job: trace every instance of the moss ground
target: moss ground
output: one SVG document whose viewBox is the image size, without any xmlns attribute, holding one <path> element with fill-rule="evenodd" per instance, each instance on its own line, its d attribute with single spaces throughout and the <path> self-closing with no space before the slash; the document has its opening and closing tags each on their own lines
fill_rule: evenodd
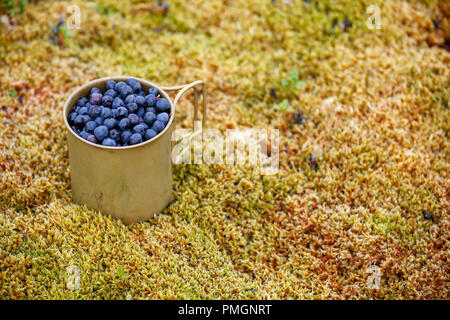
<svg viewBox="0 0 450 320">
<path fill-rule="evenodd" d="M 449 158 L 450 100 L 449 7 L 445 1 L 281 1 L 236 0 L 232 1 L 171 1 L 166 16 L 147 9 L 154 6 L 136 1 L 100 1 L 94 2 L 30 1 L 23 11 L 0 25 L 0 273 L 0 299 L 72 298 L 143 299 L 245 299 L 250 298 L 311 299 L 414 299 L 449 298 Z M 174 165 L 174 199 L 166 210 L 151 220 L 130 226 L 71 202 L 70 179 L 66 133 L 61 117 L 63 102 L 76 87 L 98 77 L 123 74 L 137 76 L 165 86 L 207 79 L 210 126 L 222 130 L 231 128 L 268 127 L 280 130 L 280 172 L 274 176 L 261 176 L 248 166 Z M 81 27 L 61 47 L 49 41 L 52 26 L 71 3 L 79 6 L 82 14 Z M 272 106 L 287 98 L 293 110 L 301 110 L 308 120 L 297 125 Z M 184 98 L 176 114 L 178 128 L 192 126 L 192 100 Z M 279 83 L 295 69 L 305 84 L 297 93 L 289 92 Z M 368 29 L 366 8 L 373 3 L 380 8 L 381 30 Z M 68 266 L 80 267 L 80 289 L 71 291 L 67 286 Z M 373 265 L 380 267 L 381 279 L 379 290 L 367 287 L 368 268 Z M 344 31 L 340 24 L 347 18 L 352 24 Z M 317 167 L 308 158 L 315 154 Z M 424 212 L 432 214 L 434 219 L 425 219 Z"/>
</svg>

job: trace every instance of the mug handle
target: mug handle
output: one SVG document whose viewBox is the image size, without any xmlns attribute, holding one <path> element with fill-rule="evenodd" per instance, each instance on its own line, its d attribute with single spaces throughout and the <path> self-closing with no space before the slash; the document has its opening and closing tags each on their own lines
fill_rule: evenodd
<svg viewBox="0 0 450 320">
<path fill-rule="evenodd" d="M 203 111 L 202 124 L 202 128 L 206 127 L 207 114 L 206 99 L 207 93 L 206 82 L 202 80 L 198 80 L 188 84 L 170 87 L 160 87 L 165 91 L 176 91 L 181 90 L 177 94 L 175 98 L 173 103 L 174 107 L 174 111 L 179 100 L 189 89 L 194 88 L 194 122 L 198 120 L 198 96 L 199 92 L 198 85 L 202 85 L 202 95 Z"/>
</svg>

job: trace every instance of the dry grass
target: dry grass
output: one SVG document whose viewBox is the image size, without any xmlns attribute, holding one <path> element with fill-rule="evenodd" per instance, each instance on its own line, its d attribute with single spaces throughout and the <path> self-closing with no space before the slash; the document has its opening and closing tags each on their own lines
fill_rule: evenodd
<svg viewBox="0 0 450 320">
<path fill-rule="evenodd" d="M 449 19 L 444 1 L 314 1 L 309 6 L 305 1 L 292 0 L 292 6 L 280 1 L 171 1 L 167 16 L 136 1 L 105 1 L 98 2 L 114 10 L 112 14 L 100 13 L 93 2 L 75 2 L 82 10 L 82 26 L 63 48 L 48 41 L 52 26 L 69 3 L 46 1 L 28 5 L 9 27 L 0 25 L 0 135 L 0 297 L 4 299 L 69 298 L 154 299 L 304 298 L 449 299 L 449 171 L 450 88 Z M 269 126 L 281 130 L 280 173 L 276 176 L 259 176 L 251 167 L 180 165 L 174 167 L 175 197 L 168 209 L 147 222 L 126 227 L 119 221 L 71 203 L 66 134 L 60 115 L 64 101 L 75 87 L 95 78 L 120 74 L 134 75 L 168 86 L 205 78 L 209 84 L 210 126 L 220 129 Z M 303 125 L 292 124 L 272 107 L 286 97 L 295 109 L 301 109 L 307 120 Z M 296 69 L 306 84 L 298 93 L 285 92 L 279 82 Z M 366 6 L 375 3 L 381 7 L 382 30 L 368 30 Z M 67 267 L 75 265 L 81 269 L 81 289 L 72 291 L 67 288 Z M 178 110 L 177 126 L 189 127 L 192 121 L 191 103 L 186 98 Z M 366 288 L 368 266 L 379 266 L 382 274 L 380 290 Z M 316 153 L 318 170 L 311 169 L 307 158 Z M 345 32 L 338 25 L 347 17 L 353 25 Z M 117 272 L 120 267 L 128 276 L 123 282 Z M 272 87 L 278 92 L 276 100 L 269 94 Z M 433 214 L 434 220 L 424 218 L 423 211 Z"/>
</svg>

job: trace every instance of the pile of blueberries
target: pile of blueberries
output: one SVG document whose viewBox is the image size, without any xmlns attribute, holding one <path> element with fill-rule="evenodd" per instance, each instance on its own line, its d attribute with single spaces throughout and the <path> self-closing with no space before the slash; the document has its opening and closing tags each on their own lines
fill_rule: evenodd
<svg viewBox="0 0 450 320">
<path fill-rule="evenodd" d="M 105 92 L 95 87 L 90 90 L 89 96 L 80 98 L 73 107 L 68 116 L 68 121 L 73 131 L 87 141 L 101 145 L 118 147 L 138 144 L 153 138 L 163 131 L 171 116 L 169 100 L 161 97 L 157 88 L 150 88 L 146 94 L 139 81 L 131 77 L 127 82 L 110 80 L 106 82 L 106 88 Z"/>
</svg>

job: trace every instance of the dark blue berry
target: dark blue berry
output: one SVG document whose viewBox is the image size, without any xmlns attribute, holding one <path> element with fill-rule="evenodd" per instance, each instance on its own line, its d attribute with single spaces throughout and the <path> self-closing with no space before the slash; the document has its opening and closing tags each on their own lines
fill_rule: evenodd
<svg viewBox="0 0 450 320">
<path fill-rule="evenodd" d="M 74 124 L 77 126 L 80 126 L 84 124 L 83 117 L 82 115 L 77 115 L 74 120 Z"/>
<path fill-rule="evenodd" d="M 102 141 L 102 145 L 107 146 L 116 146 L 116 142 L 112 139 L 110 138 L 106 138 Z"/>
<path fill-rule="evenodd" d="M 145 99 L 148 107 L 155 107 L 158 99 L 157 99 L 155 95 L 151 94 L 150 94 L 146 96 Z"/>
<path fill-rule="evenodd" d="M 96 117 L 100 116 L 102 109 L 100 106 L 96 105 L 91 105 L 88 110 L 88 115 L 92 117 L 92 118 L 96 118 Z"/>
<path fill-rule="evenodd" d="M 149 129 L 145 131 L 145 139 L 147 140 L 151 139 L 157 135 L 157 132 L 153 131 L 155 130 Z"/>
<path fill-rule="evenodd" d="M 115 141 L 119 140 L 120 136 L 120 132 L 116 129 L 111 129 L 109 132 L 109 138 L 113 139 Z"/>
<path fill-rule="evenodd" d="M 140 135 L 144 135 L 146 129 L 144 125 L 140 124 L 139 124 L 135 126 L 134 126 L 133 130 L 135 133 L 139 133 Z"/>
<path fill-rule="evenodd" d="M 81 97 L 83 98 L 78 99 L 76 105 L 82 107 L 88 102 L 88 99 L 85 97 Z"/>
<path fill-rule="evenodd" d="M 112 117 L 117 118 L 118 117 L 118 113 L 117 110 L 119 109 L 112 109 Z"/>
<path fill-rule="evenodd" d="M 156 110 L 157 109 L 153 107 L 149 107 L 148 109 L 147 107 L 145 112 L 148 113 L 146 112 L 151 112 L 155 114 L 157 113 Z"/>
<path fill-rule="evenodd" d="M 138 92 L 142 89 L 141 85 L 139 81 L 133 78 L 131 78 L 126 81 L 126 82 L 133 90 L 134 92 Z"/>
<path fill-rule="evenodd" d="M 112 96 L 110 97 L 115 98 L 117 95 L 116 91 L 112 89 L 110 89 L 106 91 L 104 95 L 104 99 L 105 97 L 106 96 Z"/>
<path fill-rule="evenodd" d="M 96 136 L 92 134 L 90 135 L 85 139 L 88 141 L 92 143 L 97 143 L 98 141 L 96 137 L 94 137 Z"/>
<path fill-rule="evenodd" d="M 114 89 L 116 92 L 120 92 L 120 89 L 125 86 L 126 86 L 126 83 L 122 81 L 118 82 L 117 82 Z"/>
<path fill-rule="evenodd" d="M 129 144 L 134 145 L 142 142 L 142 138 L 141 134 L 137 133 L 135 133 L 131 135 L 129 139 Z"/>
<path fill-rule="evenodd" d="M 129 103 L 127 106 L 127 108 L 130 113 L 134 113 L 138 111 L 139 108 L 137 104 L 135 103 Z"/>
<path fill-rule="evenodd" d="M 160 121 L 165 125 L 168 123 L 169 119 L 169 115 L 167 113 L 163 112 L 164 113 L 159 113 L 156 118 Z"/>
<path fill-rule="evenodd" d="M 123 101 L 120 97 L 116 97 L 113 102 L 112 107 L 114 109 L 118 109 L 116 108 L 123 107 L 125 105 Z"/>
<path fill-rule="evenodd" d="M 135 114 L 129 114 L 128 119 L 130 120 L 130 124 L 133 125 L 137 125 L 139 122 L 139 117 Z"/>
<path fill-rule="evenodd" d="M 145 91 L 141 90 L 140 90 L 138 94 L 140 96 L 145 97 Z"/>
<path fill-rule="evenodd" d="M 152 125 L 155 120 L 156 120 L 156 116 L 155 114 L 151 112 L 147 112 L 144 116 L 144 122 L 148 124 L 148 125 Z"/>
<path fill-rule="evenodd" d="M 81 131 L 79 134 L 83 139 L 88 139 L 86 138 L 90 135 L 89 133 L 85 131 Z"/>
<path fill-rule="evenodd" d="M 165 127 L 163 122 L 162 122 L 158 120 L 157 120 L 153 123 L 152 128 L 152 129 L 158 133 L 162 131 L 164 128 Z"/>
<path fill-rule="evenodd" d="M 85 131 L 91 132 L 97 127 L 97 123 L 94 121 L 90 121 L 88 122 L 87 122 L 84 129 L 85 129 Z"/>
<path fill-rule="evenodd" d="M 126 103 L 124 104 L 134 103 L 136 98 L 137 97 L 133 94 L 131 94 L 127 96 L 124 102 Z"/>
<path fill-rule="evenodd" d="M 122 99 L 124 99 L 133 92 L 132 88 L 130 86 L 126 85 L 120 88 L 119 94 Z"/>
<path fill-rule="evenodd" d="M 79 115 L 83 115 L 87 114 L 88 110 L 88 108 L 86 107 L 81 107 L 78 112 Z"/>
<path fill-rule="evenodd" d="M 106 125 L 101 125 L 94 129 L 94 134 L 96 138 L 100 141 L 101 141 L 107 137 L 109 133 L 108 127 L 104 126 Z"/>
<path fill-rule="evenodd" d="M 83 118 L 83 122 L 84 124 L 87 123 L 87 122 L 92 120 L 92 116 L 91 118 L 88 114 L 86 114 L 82 116 Z"/>
<path fill-rule="evenodd" d="M 114 128 L 117 124 L 117 123 L 116 119 L 112 118 L 107 118 L 109 119 L 105 119 L 103 125 L 105 126 L 109 129 L 110 129 Z"/>
<path fill-rule="evenodd" d="M 106 83 L 106 90 L 114 90 L 116 83 L 114 80 L 108 80 Z"/>
<path fill-rule="evenodd" d="M 68 117 L 69 123 L 73 123 L 78 114 L 75 112 L 71 112 Z"/>
<path fill-rule="evenodd" d="M 128 117 L 128 109 L 124 107 L 119 107 L 117 110 L 118 117 L 122 118 L 124 117 Z"/>
<path fill-rule="evenodd" d="M 124 130 L 128 128 L 130 124 L 130 120 L 128 118 L 124 118 L 119 121 L 119 128 L 122 130 Z"/>
<path fill-rule="evenodd" d="M 121 140 L 123 144 L 128 144 L 130 138 L 132 134 L 133 133 L 129 130 L 126 130 L 122 132 L 121 136 Z"/>
<path fill-rule="evenodd" d="M 157 96 L 159 93 L 158 89 L 154 88 L 150 88 L 148 91 L 148 93 L 152 95 Z"/>
<path fill-rule="evenodd" d="M 103 118 L 100 116 L 94 119 L 94 120 L 98 126 L 103 124 Z"/>
<path fill-rule="evenodd" d="M 77 134 L 79 134 L 79 129 L 75 126 L 73 126 L 71 127 L 73 131 Z"/>
<path fill-rule="evenodd" d="M 141 96 L 137 96 L 134 102 L 136 103 L 138 107 L 144 107 L 146 106 L 146 102 L 145 98 Z"/>
<path fill-rule="evenodd" d="M 137 113 L 138 117 L 143 118 L 145 114 L 145 110 L 142 106 L 141 108 L 139 108 Z"/>
<path fill-rule="evenodd" d="M 145 139 L 148 140 L 152 138 L 157 137 L 155 136 L 159 133 L 156 133 L 156 131 L 151 129 L 147 129 L 146 131 L 145 129 Z"/>
<path fill-rule="evenodd" d="M 114 99 L 112 96 L 106 95 L 105 95 L 102 100 L 103 106 L 107 107 L 111 107 Z"/>
<path fill-rule="evenodd" d="M 90 95 L 90 98 L 89 103 L 92 105 L 101 105 L 102 103 L 102 94 L 100 93 L 95 92 Z"/>
<path fill-rule="evenodd" d="M 111 108 L 105 107 L 101 109 L 101 114 L 100 114 L 103 119 L 110 118 L 112 115 L 112 110 L 110 109 Z"/>
<path fill-rule="evenodd" d="M 90 94 L 92 95 L 94 93 L 100 93 L 101 95 L 102 91 L 98 88 L 94 87 L 92 89 L 91 87 Z"/>
<path fill-rule="evenodd" d="M 169 100 L 168 102 L 165 98 L 161 98 L 157 100 L 156 104 L 156 108 L 158 112 L 166 112 L 170 111 L 170 105 Z"/>
</svg>

